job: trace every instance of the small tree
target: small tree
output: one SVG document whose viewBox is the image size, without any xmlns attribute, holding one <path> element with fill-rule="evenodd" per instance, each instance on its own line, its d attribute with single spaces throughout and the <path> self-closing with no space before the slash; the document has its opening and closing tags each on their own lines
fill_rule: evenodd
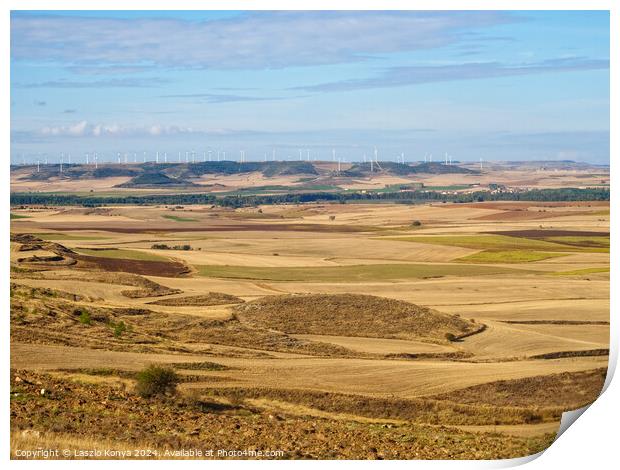
<svg viewBox="0 0 620 470">
<path fill-rule="evenodd" d="M 179 379 L 174 369 L 163 366 L 155 365 L 150 365 L 137 374 L 136 392 L 142 397 L 147 398 L 160 395 L 171 395 L 176 393 L 176 389 Z"/>
<path fill-rule="evenodd" d="M 453 333 L 446 333 L 446 335 L 445 336 L 448 341 L 452 342 L 456 341 L 457 338 L 456 337 Z"/>
<path fill-rule="evenodd" d="M 416 220 L 412 222 L 412 226 L 417 227 L 421 226 L 422 224 L 422 222 L 418 220 Z"/>
</svg>

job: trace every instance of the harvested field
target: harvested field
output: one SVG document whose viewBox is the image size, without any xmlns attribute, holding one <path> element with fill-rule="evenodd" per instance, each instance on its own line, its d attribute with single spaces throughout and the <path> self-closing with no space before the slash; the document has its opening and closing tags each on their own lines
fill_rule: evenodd
<svg viewBox="0 0 620 470">
<path fill-rule="evenodd" d="M 467 248 L 485 250 L 505 250 L 509 251 L 522 250 L 535 250 L 553 252 L 588 251 L 588 247 L 580 247 L 551 242 L 540 239 L 509 236 L 501 234 L 489 235 L 479 234 L 481 235 L 443 236 L 428 236 L 400 237 L 388 238 L 392 240 L 407 241 L 419 243 L 425 243 L 441 245 L 456 246 Z"/>
<path fill-rule="evenodd" d="M 307 340 L 334 344 L 355 351 L 364 353 L 388 355 L 389 354 L 441 354 L 454 352 L 454 348 L 447 345 L 442 345 L 421 341 L 351 336 L 321 335 L 304 334 L 295 334 L 294 337 Z"/>
<path fill-rule="evenodd" d="M 584 203 L 505 203 L 486 204 L 307 204 L 265 205 L 238 209 L 206 206 L 133 206 L 18 209 L 27 219 L 12 219 L 11 264 L 11 364 L 25 380 L 40 380 L 51 393 L 43 398 L 14 383 L 12 442 L 31 442 L 25 430 L 40 432 L 35 445 L 89 441 L 94 446 L 121 446 L 116 429 L 123 427 L 123 442 L 161 450 L 220 439 L 222 445 L 256 445 L 260 440 L 291 450 L 293 459 L 305 456 L 345 457 L 431 455 L 440 447 L 461 456 L 521 455 L 549 444 L 562 411 L 594 399 L 609 358 L 609 220 Z M 177 396 L 139 399 L 133 391 L 137 373 L 151 363 L 172 366 L 179 377 Z M 538 213 L 536 220 L 483 220 L 478 217 L 505 211 Z M 449 175 L 429 175 L 434 186 L 452 186 Z M 192 250 L 152 250 L 154 244 L 190 245 Z M 58 261 L 25 263 L 18 260 L 34 256 L 62 258 Z M 86 427 L 67 420 L 77 408 Z M 359 183 L 378 190 L 375 179 Z M 156 416 L 144 414 L 145 407 L 158 410 Z M 235 184 L 243 184 L 243 176 L 234 175 Z M 368 454 L 370 442 L 378 452 Z M 56 234 L 50 227 L 66 227 Z"/>
</svg>

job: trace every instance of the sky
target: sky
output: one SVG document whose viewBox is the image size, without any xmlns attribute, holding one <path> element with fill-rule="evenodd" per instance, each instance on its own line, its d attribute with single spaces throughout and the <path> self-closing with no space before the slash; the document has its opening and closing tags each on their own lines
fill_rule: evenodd
<svg viewBox="0 0 620 470">
<path fill-rule="evenodd" d="M 407 161 L 419 161 L 429 154 L 439 161 L 448 153 L 454 161 L 503 160 L 569 160 L 609 164 L 609 13 L 604 11 L 324 11 L 296 12 L 184 11 L 12 11 L 11 18 L 11 162 L 59 161 L 61 155 L 79 162 L 96 151 L 100 161 L 116 161 L 118 154 L 153 159 L 157 151 L 172 162 L 192 151 L 197 159 L 214 158 L 217 152 L 229 159 L 238 159 L 242 150 L 247 160 L 307 158 L 357 160 L 378 150 L 379 159 L 391 160 L 403 155 Z"/>
</svg>

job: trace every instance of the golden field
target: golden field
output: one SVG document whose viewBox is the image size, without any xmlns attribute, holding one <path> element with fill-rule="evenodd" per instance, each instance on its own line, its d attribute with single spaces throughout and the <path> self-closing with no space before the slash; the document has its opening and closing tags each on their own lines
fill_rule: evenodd
<svg viewBox="0 0 620 470">
<path fill-rule="evenodd" d="M 283 448 L 286 458 L 514 458 L 543 450 L 553 440 L 562 412 L 594 401 L 602 385 L 609 355 L 609 203 L 488 202 L 467 204 L 338 204 L 270 205 L 238 209 L 204 206 L 25 207 L 12 209 L 11 231 L 12 305 L 11 315 L 12 421 L 13 447 L 27 441 L 40 443 L 89 441 L 93 445 L 147 445 L 158 450 L 207 442 L 211 446 Z M 144 400 L 131 393 L 136 372 L 150 364 L 170 364 L 181 376 L 178 396 Z M 437 175 L 434 184 L 451 184 L 446 175 Z M 68 423 L 68 417 L 80 415 L 82 427 Z M 36 394 L 41 387 L 49 390 L 49 396 Z"/>
</svg>

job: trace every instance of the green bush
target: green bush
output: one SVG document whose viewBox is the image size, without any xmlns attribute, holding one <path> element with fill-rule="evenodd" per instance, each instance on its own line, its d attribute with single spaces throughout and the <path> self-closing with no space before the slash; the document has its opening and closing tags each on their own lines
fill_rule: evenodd
<svg viewBox="0 0 620 470">
<path fill-rule="evenodd" d="M 179 381 L 179 378 L 174 369 L 168 367 L 156 365 L 150 365 L 137 374 L 136 392 L 142 397 L 147 398 L 160 395 L 171 395 L 176 393 L 176 387 Z"/>
<path fill-rule="evenodd" d="M 418 220 L 416 220 L 412 222 L 412 226 L 418 227 L 422 225 L 422 222 Z"/>
<path fill-rule="evenodd" d="M 80 323 L 87 325 L 91 325 L 92 320 L 91 317 L 90 313 L 86 310 L 81 310 L 77 309 L 75 313 L 79 313 L 79 319 Z"/>
<path fill-rule="evenodd" d="M 127 328 L 123 321 L 120 321 L 114 325 L 114 336 L 119 339 L 122 335 L 127 329 Z"/>
</svg>

